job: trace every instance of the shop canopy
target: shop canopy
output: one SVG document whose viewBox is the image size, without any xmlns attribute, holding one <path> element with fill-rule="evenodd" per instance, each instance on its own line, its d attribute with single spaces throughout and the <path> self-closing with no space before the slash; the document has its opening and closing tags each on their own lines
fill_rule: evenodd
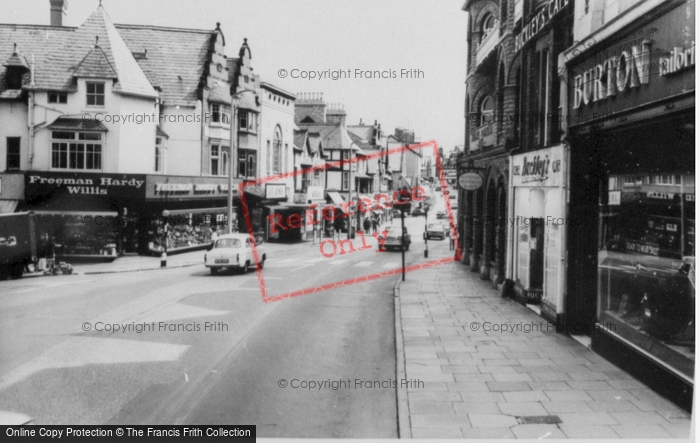
<svg viewBox="0 0 700 443">
<path fill-rule="evenodd" d="M 333 204 L 338 205 L 339 205 L 345 202 L 345 201 L 341 195 L 337 192 L 327 192 L 328 196 L 331 200 Z"/>
<path fill-rule="evenodd" d="M 229 209 L 226 207 L 218 207 L 216 208 L 210 208 L 188 209 L 168 210 L 169 216 L 189 214 L 191 213 L 193 214 L 210 213 L 226 213 Z"/>
</svg>

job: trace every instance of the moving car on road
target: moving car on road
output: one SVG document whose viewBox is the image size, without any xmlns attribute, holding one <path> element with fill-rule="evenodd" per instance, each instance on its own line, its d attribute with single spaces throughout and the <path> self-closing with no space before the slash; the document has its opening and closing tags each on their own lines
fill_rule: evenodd
<svg viewBox="0 0 700 443">
<path fill-rule="evenodd" d="M 436 214 L 436 218 L 439 219 L 446 219 L 446 212 L 444 211 L 437 211 Z"/>
<path fill-rule="evenodd" d="M 432 223 L 428 225 L 426 234 L 428 239 L 437 238 L 441 240 L 445 240 L 445 232 L 444 227 L 442 223 Z"/>
<path fill-rule="evenodd" d="M 388 251 L 388 250 L 393 249 L 404 250 L 402 249 L 408 250 L 410 246 L 411 240 L 411 236 L 407 232 L 407 228 L 403 227 L 403 236 L 401 233 L 401 226 L 388 226 L 386 237 L 383 243 L 383 248 Z M 382 241 L 380 240 L 379 244 L 380 250 L 382 247 Z M 380 239 L 382 239 L 383 235 L 384 234 L 380 234 Z"/>
<path fill-rule="evenodd" d="M 233 269 L 239 271 L 247 272 L 255 267 L 255 259 L 252 248 L 256 249 L 258 264 L 262 270 L 266 258 L 266 251 L 260 238 L 257 243 L 253 241 L 249 235 L 244 233 L 236 233 L 222 235 L 218 237 L 204 257 L 204 263 L 206 267 L 210 269 L 211 274 L 215 274 L 222 269 Z"/>
<path fill-rule="evenodd" d="M 426 212 L 423 208 L 418 207 L 412 210 L 414 211 L 411 212 L 411 216 L 424 216 Z"/>
</svg>

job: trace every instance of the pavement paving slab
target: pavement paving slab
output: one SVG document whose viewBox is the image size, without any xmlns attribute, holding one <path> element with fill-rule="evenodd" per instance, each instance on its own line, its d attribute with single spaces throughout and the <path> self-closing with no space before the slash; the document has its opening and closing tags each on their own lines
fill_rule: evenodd
<svg viewBox="0 0 700 443">
<path fill-rule="evenodd" d="M 582 344 L 546 326 L 546 321 L 526 307 L 506 298 L 458 261 L 443 265 L 409 273 L 406 282 L 398 282 L 397 311 L 397 341 L 401 340 L 405 355 L 404 366 L 408 374 L 425 381 L 425 386 L 411 389 L 405 397 L 408 428 L 400 437 L 427 438 L 501 439 L 510 438 L 534 439 L 599 438 L 688 438 L 691 416 Z M 543 324 L 543 329 L 524 332 L 526 328 L 494 330 L 493 325 L 515 325 L 519 324 Z"/>
</svg>

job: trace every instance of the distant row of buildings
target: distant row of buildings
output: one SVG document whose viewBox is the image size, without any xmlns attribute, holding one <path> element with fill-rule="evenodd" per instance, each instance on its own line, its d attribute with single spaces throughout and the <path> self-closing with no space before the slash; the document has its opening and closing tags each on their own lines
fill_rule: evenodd
<svg viewBox="0 0 700 443">
<path fill-rule="evenodd" d="M 267 221 L 270 214 L 304 213 L 310 205 L 333 205 L 417 181 L 423 164 L 422 152 L 414 150 L 382 160 L 374 153 L 415 142 L 413 132 L 400 128 L 387 137 L 378 123 L 348 126 L 342 105 L 326 105 L 321 93 L 294 94 L 261 79 L 252 67 L 252 51 L 245 39 L 236 57 L 227 57 L 225 37 L 218 23 L 214 30 L 203 30 L 114 24 L 101 4 L 79 28 L 62 26 L 68 2 L 51 0 L 51 25 L 0 25 L 0 172 L 0 213 L 30 210 L 41 215 L 42 233 L 62 257 L 114 256 L 123 253 L 156 253 L 168 247 L 169 252 L 194 248 L 209 243 L 212 233 L 226 224 L 229 175 L 232 175 L 236 229 L 247 229 L 238 185 L 246 180 L 245 199 L 253 229 L 271 240 L 293 241 L 316 235 L 302 228 L 271 234 Z M 326 169 L 324 163 L 345 159 L 353 161 Z M 164 214 L 171 219 L 171 230 L 164 230 Z M 262 184 L 260 178 L 279 176 Z"/>
<path fill-rule="evenodd" d="M 466 0 L 463 8 L 468 14 L 468 54 L 465 112 L 465 149 L 458 159 L 458 176 L 480 174 L 484 185 L 472 179 L 459 194 L 459 224 L 463 262 L 506 295 L 531 306 L 560 329 L 591 343 L 591 348 L 688 410 L 693 399 L 695 342 L 695 2 L 683 0 Z"/>
</svg>

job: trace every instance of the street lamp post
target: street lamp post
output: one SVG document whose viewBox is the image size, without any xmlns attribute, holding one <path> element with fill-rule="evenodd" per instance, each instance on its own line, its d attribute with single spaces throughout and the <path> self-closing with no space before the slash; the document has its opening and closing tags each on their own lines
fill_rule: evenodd
<svg viewBox="0 0 700 443">
<path fill-rule="evenodd" d="M 425 210 L 425 233 L 424 231 L 425 246 L 424 257 L 427 258 L 429 253 L 428 250 L 428 212 L 429 211 Z"/>
</svg>

